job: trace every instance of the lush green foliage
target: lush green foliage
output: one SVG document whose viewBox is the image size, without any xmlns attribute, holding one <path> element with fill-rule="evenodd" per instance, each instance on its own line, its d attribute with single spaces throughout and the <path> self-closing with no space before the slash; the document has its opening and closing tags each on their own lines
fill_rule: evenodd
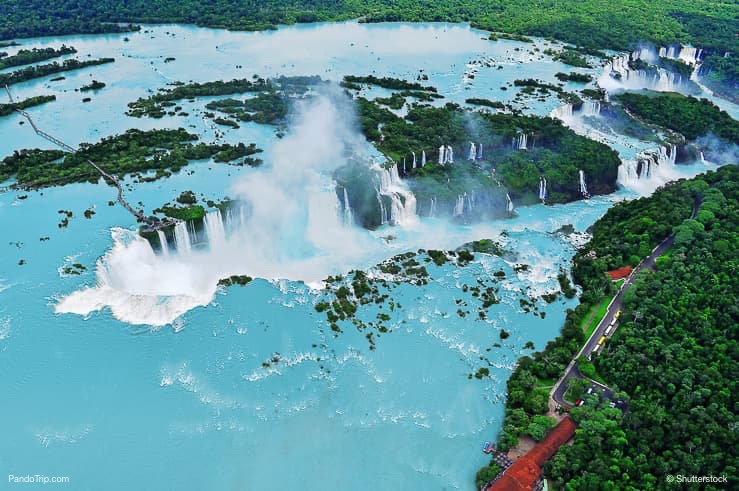
<svg viewBox="0 0 739 491">
<path fill-rule="evenodd" d="M 688 139 L 694 139 L 710 132 L 733 143 L 739 143 L 739 122 L 735 120 L 708 100 L 688 97 L 675 93 L 645 94 L 625 93 L 616 97 L 621 102 L 631 111 L 646 122 L 662 126 L 681 133 Z"/>
<path fill-rule="evenodd" d="M 242 100 L 238 100 L 230 98 L 213 101 L 207 104 L 206 108 L 224 113 L 239 121 L 248 122 L 252 121 L 262 124 L 275 124 L 284 123 L 288 112 L 288 103 L 287 99 L 277 92 L 273 90 L 268 92 L 260 93 L 253 97 Z"/>
<path fill-rule="evenodd" d="M 570 489 L 588 489 L 596 483 L 599 489 L 624 490 L 662 488 L 667 474 L 727 476 L 729 483 L 739 478 L 736 467 L 738 443 L 736 431 L 737 379 L 739 360 L 736 334 L 739 323 L 739 278 L 733 273 L 739 266 L 737 253 L 739 206 L 739 168 L 726 165 L 718 171 L 658 191 L 647 209 L 639 201 L 620 206 L 619 217 L 606 215 L 608 224 L 637 221 L 643 218 L 661 222 L 671 206 L 677 205 L 684 211 L 690 208 L 696 195 L 703 199 L 696 219 L 684 218 L 674 227 L 676 240 L 668 255 L 659 260 L 656 272 L 643 273 L 625 297 L 621 325 L 608 345 L 604 354 L 594 358 L 598 372 L 630 399 L 629 410 L 620 422 L 618 413 L 608 409 L 589 409 L 581 413 L 573 411 L 580 422 L 574 446 L 562 448 L 547 471 L 560 486 L 565 485 Z M 616 226 L 597 228 L 595 235 L 601 243 L 618 241 L 623 234 Z M 704 489 L 724 489 L 723 485 L 709 486 Z"/>
<path fill-rule="evenodd" d="M 467 163 L 440 166 L 433 163 L 440 145 L 451 145 L 458 149 L 468 149 L 470 141 L 481 142 L 485 150 L 485 162 L 496 168 L 495 175 L 511 192 L 511 196 L 524 202 L 535 202 L 538 198 L 540 177 L 546 177 L 549 187 L 549 202 L 564 202 L 579 198 L 578 170 L 583 169 L 588 179 L 588 186 L 594 194 L 613 192 L 620 161 L 615 152 L 606 146 L 578 135 L 554 119 L 506 114 L 470 113 L 453 104 L 448 104 L 444 107 L 417 106 L 411 109 L 404 119 L 370 101 L 360 98 L 358 102 L 362 130 L 369 140 L 374 141 L 379 149 L 396 162 L 410 161 L 412 150 L 419 157 L 422 150 L 426 151 L 428 163 L 426 167 L 408 171 L 410 176 L 417 179 L 430 178 L 438 183 L 437 196 L 452 195 L 456 200 L 457 190 L 448 188 L 447 179 Z M 522 132 L 529 136 L 529 151 L 512 150 L 511 141 Z M 463 161 L 466 154 L 457 157 Z M 480 179 L 491 179 L 483 175 Z"/>
<path fill-rule="evenodd" d="M 52 101 L 57 99 L 55 95 L 48 95 L 46 96 L 36 96 L 11 104 L 0 104 L 0 117 L 12 114 L 16 108 L 21 109 L 25 109 Z"/>
<path fill-rule="evenodd" d="M 236 79 L 229 81 L 218 81 L 202 83 L 193 83 L 189 84 L 175 83 L 173 88 L 161 89 L 155 94 L 146 98 L 141 98 L 134 102 L 128 104 L 129 109 L 127 115 L 137 117 L 146 116 L 160 118 L 166 114 L 166 107 L 175 106 L 174 101 L 198 97 L 239 94 L 243 93 L 264 91 L 270 88 L 268 81 L 260 78 L 250 79 Z"/>
<path fill-rule="evenodd" d="M 81 61 L 74 59 L 68 59 L 61 63 L 55 62 L 43 65 L 31 66 L 8 73 L 0 74 L 0 85 L 9 85 L 37 78 L 40 78 L 51 74 L 80 69 L 97 65 L 114 62 L 114 58 L 101 58 L 90 60 Z"/>
<path fill-rule="evenodd" d="M 30 50 L 20 49 L 15 55 L 4 57 L 0 59 L 0 70 L 11 67 L 33 63 L 50 59 L 77 52 L 75 48 L 63 45 L 58 49 L 50 48 L 34 48 Z"/>
<path fill-rule="evenodd" d="M 99 90 L 105 87 L 106 85 L 105 83 L 97 81 L 98 80 L 94 80 L 89 84 L 87 84 L 83 86 L 79 89 L 81 93 L 82 92 L 88 91 Z"/>
<path fill-rule="evenodd" d="M 154 176 L 138 176 L 142 180 L 148 181 L 167 176 L 188 164 L 190 160 L 206 159 L 220 156 L 219 160 L 226 161 L 230 157 L 235 158 L 259 151 L 252 146 L 234 147 L 227 144 L 220 145 L 214 144 L 194 143 L 198 138 L 182 129 L 172 130 L 157 130 L 143 131 L 132 129 L 121 135 L 106 138 L 95 144 L 81 144 L 78 153 L 70 154 L 57 150 L 20 150 L 5 158 L 0 164 L 0 182 L 15 176 L 19 186 L 36 188 L 78 182 L 98 182 L 100 174 L 86 162 L 89 158 L 107 173 L 121 177 L 127 174 L 156 171 Z"/>
<path fill-rule="evenodd" d="M 583 74 L 575 72 L 572 72 L 568 74 L 560 72 L 554 75 L 559 80 L 563 82 L 570 81 L 578 83 L 588 83 L 592 81 L 592 76 L 588 74 Z"/>
<path fill-rule="evenodd" d="M 430 86 L 423 86 L 422 84 L 415 82 L 408 82 L 404 80 L 390 77 L 377 77 L 372 75 L 366 76 L 358 76 L 348 75 L 344 77 L 344 83 L 354 86 L 361 84 L 373 85 L 389 89 L 400 90 L 412 90 L 437 92 L 437 88 Z"/>
</svg>

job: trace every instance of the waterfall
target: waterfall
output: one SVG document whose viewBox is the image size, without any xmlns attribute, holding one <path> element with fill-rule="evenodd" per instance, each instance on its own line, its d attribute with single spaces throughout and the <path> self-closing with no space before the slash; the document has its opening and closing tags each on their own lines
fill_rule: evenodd
<svg viewBox="0 0 739 491">
<path fill-rule="evenodd" d="M 452 146 L 448 145 L 447 147 L 446 145 L 445 159 L 445 163 L 454 163 L 454 154 Z"/>
<path fill-rule="evenodd" d="M 353 216 L 348 196 L 348 192 L 346 187 L 343 187 L 343 220 L 345 225 L 353 225 Z"/>
<path fill-rule="evenodd" d="M 580 109 L 583 116 L 599 116 L 601 109 L 601 105 L 599 101 L 584 101 Z"/>
<path fill-rule="evenodd" d="M 438 164 L 444 164 L 445 162 L 445 146 L 443 145 L 439 147 L 439 151 Z"/>
<path fill-rule="evenodd" d="M 403 158 L 403 174 L 405 175 L 407 174 L 406 163 L 405 158 Z"/>
<path fill-rule="evenodd" d="M 383 202 L 379 187 L 377 188 L 376 189 L 376 196 L 380 207 L 381 219 L 381 224 L 384 225 L 388 223 L 388 220 L 387 211 Z"/>
<path fill-rule="evenodd" d="M 472 212 L 474 208 L 474 202 L 475 200 L 474 191 L 471 191 L 467 197 L 467 203 L 468 213 Z"/>
<path fill-rule="evenodd" d="M 516 150 L 527 150 L 527 135 L 524 133 L 519 133 L 513 140 L 513 149 Z"/>
<path fill-rule="evenodd" d="M 700 159 L 703 164 L 706 164 L 707 162 L 705 158 L 704 153 L 703 151 L 700 151 Z"/>
<path fill-rule="evenodd" d="M 433 218 L 435 216 L 436 210 L 436 197 L 432 196 L 430 200 L 429 217 Z"/>
<path fill-rule="evenodd" d="M 574 112 L 573 105 L 571 104 L 565 104 L 554 109 L 550 114 L 551 118 L 556 118 L 562 120 L 567 119 L 572 117 Z"/>
<path fill-rule="evenodd" d="M 192 245 L 188 229 L 187 222 L 183 221 L 178 221 L 175 226 L 174 232 L 175 240 L 175 244 L 178 252 L 185 253 L 191 251 Z"/>
<path fill-rule="evenodd" d="M 454 216 L 460 216 L 464 214 L 464 207 L 466 192 L 465 195 L 459 195 L 458 198 L 457 202 L 454 208 L 453 215 Z"/>
<path fill-rule="evenodd" d="M 417 166 L 416 157 L 416 155 L 413 151 L 412 154 L 412 167 L 414 170 Z"/>
<path fill-rule="evenodd" d="M 157 235 L 159 239 L 161 247 L 161 251 L 163 256 L 169 256 L 169 250 L 166 236 L 162 230 L 160 229 L 161 230 L 157 230 Z"/>
<path fill-rule="evenodd" d="M 512 201 L 508 193 L 506 193 L 507 205 L 507 207 L 506 208 L 508 213 L 512 213 L 514 210 L 514 206 Z"/>
<path fill-rule="evenodd" d="M 224 243 L 225 243 L 225 231 L 220 209 L 215 210 L 207 213 L 204 219 L 204 224 L 211 248 L 216 248 Z"/>
<path fill-rule="evenodd" d="M 478 143 L 477 150 L 477 154 L 476 156 L 477 160 L 482 160 L 483 156 L 483 150 L 482 143 Z"/>
<path fill-rule="evenodd" d="M 656 150 L 649 150 L 641 152 L 637 155 L 636 159 L 624 161 L 618 168 L 618 181 L 623 185 L 633 188 L 646 189 L 644 184 L 640 185 L 640 181 L 646 181 L 650 179 L 657 179 L 652 183 L 654 188 L 672 175 L 671 170 L 675 168 L 676 148 L 673 144 L 668 147 L 662 145 Z"/>
<path fill-rule="evenodd" d="M 579 170 L 579 189 L 582 196 L 587 198 L 589 196 L 585 181 L 584 171 L 582 170 L 583 169 Z"/>
<path fill-rule="evenodd" d="M 544 177 L 540 177 L 539 195 L 539 199 L 543 202 L 545 201 L 547 192 L 547 185 L 546 178 Z"/>
<path fill-rule="evenodd" d="M 380 181 L 378 191 L 378 199 L 381 204 L 381 208 L 383 215 L 383 224 L 388 222 L 402 226 L 411 225 L 417 222 L 418 218 L 416 214 L 416 198 L 399 176 L 397 166 L 393 165 L 389 170 L 378 166 L 372 167 L 378 173 Z M 391 202 L 390 216 L 388 218 L 381 197 L 383 196 L 389 198 Z"/>
<path fill-rule="evenodd" d="M 425 150 L 422 151 L 421 167 L 423 168 L 426 164 L 426 157 Z"/>
<path fill-rule="evenodd" d="M 475 143 L 471 142 L 470 143 L 470 148 L 468 156 L 468 160 L 473 161 L 476 159 L 477 152 Z"/>
<path fill-rule="evenodd" d="M 682 77 L 672 72 L 656 67 L 652 70 L 633 70 L 628 62 L 638 59 L 642 59 L 640 51 L 629 54 L 624 54 L 613 57 L 607 65 L 598 80 L 598 85 L 610 91 L 621 89 L 649 89 L 657 91 L 666 91 L 685 92 L 686 88 Z M 649 63 L 649 58 L 644 59 Z"/>
</svg>

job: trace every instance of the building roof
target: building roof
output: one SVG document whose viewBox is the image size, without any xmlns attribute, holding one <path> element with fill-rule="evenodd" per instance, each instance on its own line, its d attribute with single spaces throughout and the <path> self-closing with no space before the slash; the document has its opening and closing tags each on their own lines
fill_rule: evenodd
<svg viewBox="0 0 739 491">
<path fill-rule="evenodd" d="M 631 273 L 632 269 L 629 265 L 622 267 L 612 271 L 607 272 L 607 273 L 613 281 L 628 277 Z"/>
<path fill-rule="evenodd" d="M 507 491 L 532 490 L 537 480 L 541 476 L 543 464 L 552 457 L 561 446 L 574 436 L 577 426 L 569 416 L 565 416 L 556 427 L 549 432 L 544 440 L 540 442 L 530 451 L 511 465 L 489 489 L 489 491 Z"/>
</svg>

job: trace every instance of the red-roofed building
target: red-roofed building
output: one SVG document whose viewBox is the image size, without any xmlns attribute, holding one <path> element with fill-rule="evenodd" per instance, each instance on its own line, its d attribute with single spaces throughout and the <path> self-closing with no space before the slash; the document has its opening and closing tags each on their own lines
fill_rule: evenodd
<svg viewBox="0 0 739 491">
<path fill-rule="evenodd" d="M 577 426 L 569 416 L 565 416 L 556 427 L 549 432 L 544 440 L 539 443 L 525 455 L 512 464 L 488 489 L 488 491 L 506 491 L 533 490 L 542 473 L 541 467 L 552 457 L 561 446 L 574 436 Z"/>
<path fill-rule="evenodd" d="M 613 281 L 619 280 L 627 277 L 631 274 L 632 270 L 631 266 L 625 266 L 612 271 L 607 272 L 607 273 Z"/>
</svg>

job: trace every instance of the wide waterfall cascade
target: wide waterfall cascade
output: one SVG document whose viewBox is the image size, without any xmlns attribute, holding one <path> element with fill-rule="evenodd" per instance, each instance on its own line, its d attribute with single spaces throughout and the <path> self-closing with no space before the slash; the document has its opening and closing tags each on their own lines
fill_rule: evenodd
<svg viewBox="0 0 739 491">
<path fill-rule="evenodd" d="M 220 210 L 217 209 L 206 214 L 204 218 L 204 223 L 209 243 L 211 248 L 216 249 L 225 243 L 226 239 L 224 224 Z"/>
<path fill-rule="evenodd" d="M 478 143 L 477 150 L 476 159 L 478 160 L 482 160 L 483 156 L 483 147 L 482 143 Z"/>
<path fill-rule="evenodd" d="M 383 216 L 383 223 L 389 223 L 404 226 L 415 225 L 418 221 L 418 217 L 416 213 L 416 197 L 402 180 L 399 175 L 396 164 L 387 169 L 375 164 L 372 168 L 377 172 L 379 179 L 377 190 Z M 391 204 L 389 217 L 382 201 L 381 197 L 386 197 L 390 199 Z"/>
<path fill-rule="evenodd" d="M 178 253 L 186 253 L 192 251 L 192 242 L 191 240 L 187 222 L 183 221 L 180 221 L 175 224 L 174 231 L 175 243 Z"/>
<path fill-rule="evenodd" d="M 634 70 L 628 62 L 638 59 L 643 59 L 641 52 L 635 52 L 615 56 L 607 63 L 603 72 L 598 80 L 598 85 L 608 91 L 623 89 L 648 89 L 658 91 L 669 91 L 685 93 L 689 88 L 682 77 L 675 73 L 658 67 L 653 70 Z"/>
<path fill-rule="evenodd" d="M 576 116 L 595 117 L 600 115 L 601 111 L 601 105 L 600 101 L 587 101 L 583 101 L 576 109 L 573 104 L 566 104 L 558 107 L 551 111 L 550 116 L 564 121 L 572 118 Z"/>
<path fill-rule="evenodd" d="M 470 148 L 468 156 L 468 160 L 472 161 L 476 160 L 477 152 L 475 143 L 471 142 L 470 143 Z"/>
<path fill-rule="evenodd" d="M 161 230 L 157 230 L 157 235 L 160 242 L 161 251 L 163 256 L 169 256 L 169 249 L 166 236 L 162 230 L 160 229 Z"/>
<path fill-rule="evenodd" d="M 422 151 L 421 164 L 421 168 L 425 167 L 426 163 L 426 155 L 425 151 L 426 150 Z"/>
<path fill-rule="evenodd" d="M 527 133 L 521 133 L 513 138 L 512 146 L 514 150 L 527 150 Z"/>
<path fill-rule="evenodd" d="M 589 196 L 585 180 L 585 177 L 584 172 L 581 168 L 579 171 L 579 190 L 583 197 L 589 197 Z"/>
<path fill-rule="evenodd" d="M 679 59 L 687 64 L 694 65 L 700 62 L 703 50 L 701 48 L 697 48 L 690 46 L 683 46 L 672 45 L 672 46 L 659 48 L 659 56 L 664 58 L 675 59 Z"/>
<path fill-rule="evenodd" d="M 352 210 L 350 204 L 347 188 L 345 186 L 343 189 L 343 218 L 344 224 L 348 225 L 352 225 L 354 223 Z"/>
<path fill-rule="evenodd" d="M 506 194 L 506 198 L 507 202 L 506 209 L 508 213 L 512 213 L 514 210 L 514 206 L 509 194 L 507 192 Z"/>
<path fill-rule="evenodd" d="M 545 201 L 547 193 L 547 182 L 545 177 L 540 177 L 539 195 L 539 199 L 543 202 Z"/>
<path fill-rule="evenodd" d="M 676 164 L 677 151 L 675 145 L 661 146 L 655 149 L 639 152 L 634 159 L 624 160 L 618 169 L 618 180 L 619 184 L 643 195 L 651 194 L 657 188 L 680 177 L 681 173 Z"/>
</svg>

